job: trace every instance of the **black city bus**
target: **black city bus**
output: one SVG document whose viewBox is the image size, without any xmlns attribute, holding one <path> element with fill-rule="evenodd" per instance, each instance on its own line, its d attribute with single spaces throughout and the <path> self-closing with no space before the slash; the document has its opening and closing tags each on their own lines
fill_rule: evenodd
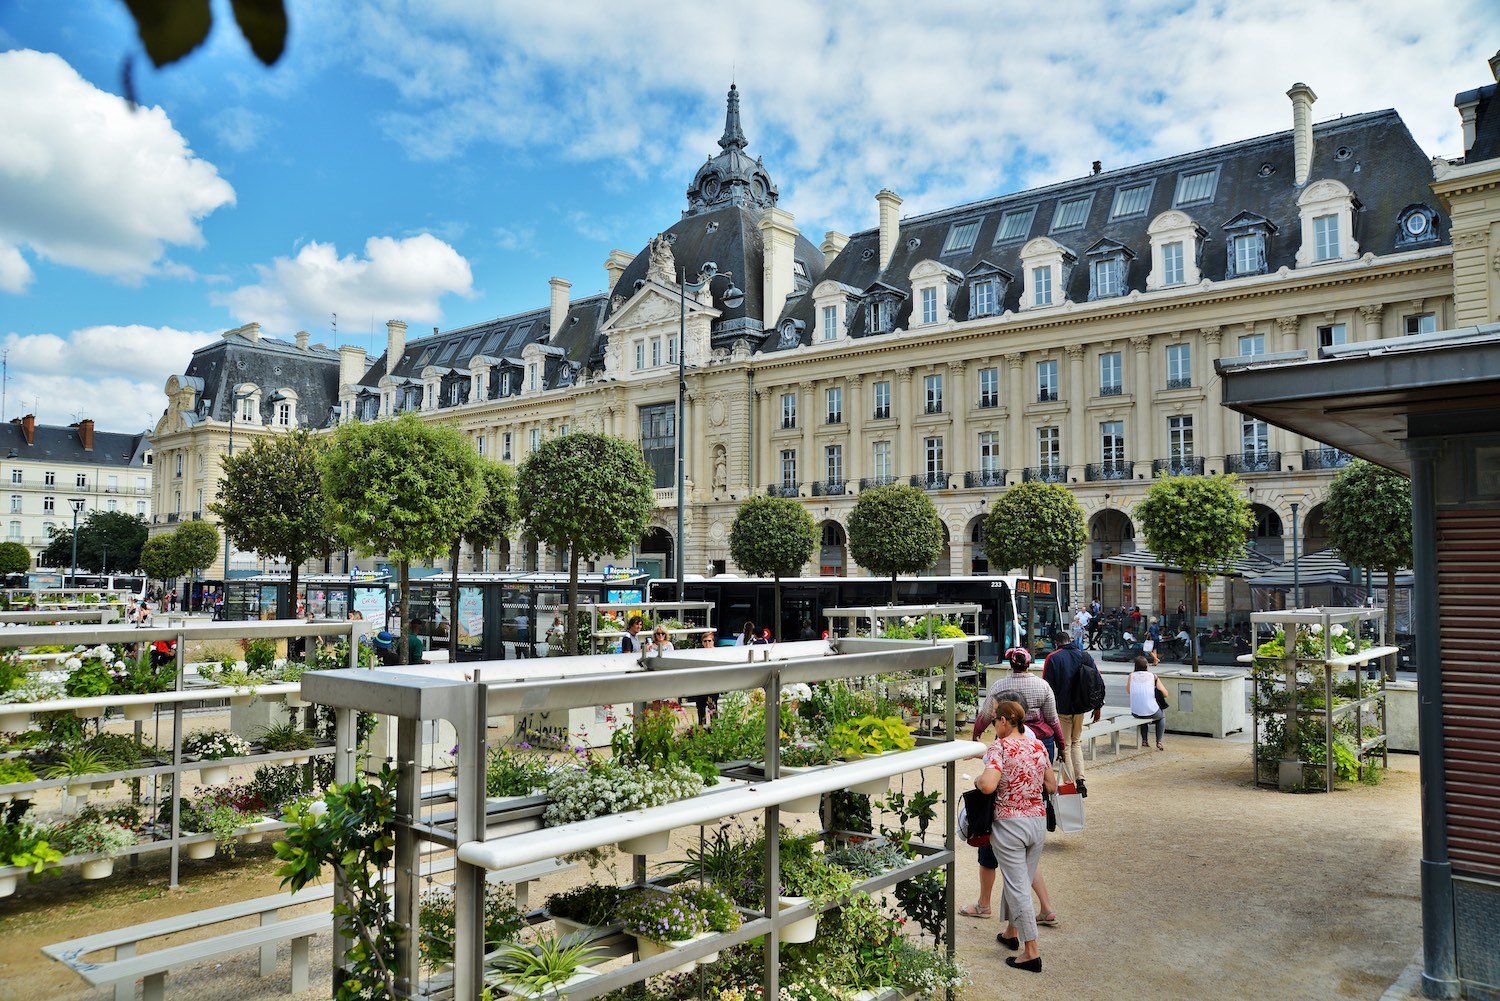
<svg viewBox="0 0 1500 1001">
<path fill-rule="evenodd" d="M 759 628 L 770 628 L 777 639 L 797 639 L 805 620 L 820 634 L 830 625 L 821 618 L 822 609 L 890 606 L 891 582 L 890 578 L 823 576 L 781 579 L 781 623 L 775 625 L 775 592 L 773 579 L 719 575 L 711 577 L 686 576 L 682 600 L 714 602 L 712 617 L 720 644 L 731 643 L 749 620 Z M 1027 616 L 1034 607 L 1037 615 L 1032 641 L 1037 651 L 1050 650 L 1049 636 L 1062 625 L 1058 596 L 1058 582 L 1053 578 L 997 575 L 993 576 L 923 576 L 897 579 L 897 605 L 972 604 L 980 605 L 979 632 L 991 638 L 979 644 L 978 657 L 985 663 L 996 662 L 1007 647 L 1024 644 Z M 650 601 L 677 601 L 676 579 L 654 579 L 649 585 Z"/>
</svg>

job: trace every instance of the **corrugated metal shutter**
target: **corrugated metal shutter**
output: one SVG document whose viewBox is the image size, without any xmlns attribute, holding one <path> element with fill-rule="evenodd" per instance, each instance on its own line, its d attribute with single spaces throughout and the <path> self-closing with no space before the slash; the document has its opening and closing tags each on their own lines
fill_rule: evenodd
<svg viewBox="0 0 1500 1001">
<path fill-rule="evenodd" d="M 1450 858 L 1455 873 L 1500 879 L 1500 649 L 1496 642 L 1500 619 L 1500 509 L 1439 511 L 1436 518 L 1441 666 Z"/>
</svg>

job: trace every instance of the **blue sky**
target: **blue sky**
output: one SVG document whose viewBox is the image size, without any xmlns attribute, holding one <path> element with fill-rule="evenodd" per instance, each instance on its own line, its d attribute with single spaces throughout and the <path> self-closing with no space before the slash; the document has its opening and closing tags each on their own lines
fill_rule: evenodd
<svg viewBox="0 0 1500 1001">
<path fill-rule="evenodd" d="M 725 90 L 736 80 L 751 154 L 762 156 L 796 222 L 816 244 L 828 230 L 852 233 L 876 225 L 875 191 L 896 190 L 908 215 L 1087 173 L 1096 158 L 1109 169 L 1290 127 L 1287 87 L 1304 80 L 1318 95 L 1315 120 L 1395 106 L 1430 155 L 1462 153 L 1453 94 L 1490 81 L 1485 60 L 1500 44 L 1491 0 L 1169 0 L 1069 0 L 1040 7 L 964 1 L 927 9 L 893 1 L 719 5 L 672 0 L 637 5 L 601 0 L 527 5 L 476 0 L 287 0 L 292 32 L 281 63 L 265 71 L 239 36 L 225 0 L 215 0 L 216 25 L 205 48 L 159 72 L 145 58 L 120 0 L 0 1 L 0 297 L 0 340 L 9 360 L 3 419 L 33 411 L 46 424 L 93 417 L 104 430 L 141 431 L 162 413 L 164 380 L 221 331 L 253 320 L 280 338 L 306 328 L 317 343 L 348 342 L 380 350 L 386 319 L 406 319 L 413 335 L 546 305 L 549 276 L 568 278 L 577 297 L 602 290 L 609 251 L 635 252 L 681 214 L 686 186 L 722 131 Z M 137 112 L 120 102 L 123 63 L 133 56 Z"/>
</svg>

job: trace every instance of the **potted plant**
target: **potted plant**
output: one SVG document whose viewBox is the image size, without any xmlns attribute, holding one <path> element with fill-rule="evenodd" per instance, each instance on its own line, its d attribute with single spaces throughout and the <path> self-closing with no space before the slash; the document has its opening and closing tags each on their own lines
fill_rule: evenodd
<svg viewBox="0 0 1500 1001">
<path fill-rule="evenodd" d="M 669 765 L 653 772 L 631 767 L 610 760 L 564 771 L 555 776 L 548 786 L 549 803 L 544 814 L 544 824 L 554 826 L 651 807 L 697 795 L 706 787 L 703 778 L 686 765 Z M 669 842 L 670 831 L 623 839 L 617 843 L 621 850 L 634 854 L 648 854 L 664 850 Z"/>
<path fill-rule="evenodd" d="M 0 786 L 8 786 L 37 781 L 37 776 L 26 761 L 18 759 L 0 760 Z M 32 796 L 31 791 L 11 792 L 0 792 L 0 806 L 13 800 L 30 800 Z"/>
<path fill-rule="evenodd" d="M 312 749 L 315 745 L 315 738 L 312 732 L 287 722 L 268 726 L 260 734 L 258 740 L 267 751 L 285 752 Z M 310 760 L 310 756 L 298 755 L 288 760 L 291 765 L 304 764 Z"/>
<path fill-rule="evenodd" d="M 913 729 L 898 716 L 885 716 L 865 715 L 836 724 L 829 733 L 828 744 L 839 758 L 848 761 L 914 748 L 915 744 Z M 888 776 L 849 786 L 850 791 L 860 795 L 875 796 L 882 794 L 888 786 Z"/>
<path fill-rule="evenodd" d="M 655 887 L 642 887 L 627 892 L 616 913 L 626 932 L 636 937 L 639 956 L 644 960 L 686 945 L 710 934 L 707 917 L 696 903 L 676 892 Z M 690 961 L 672 968 L 675 973 L 689 973 L 697 962 Z M 716 953 L 703 958 L 706 964 L 718 958 Z"/>
<path fill-rule="evenodd" d="M 67 778 L 67 795 L 76 796 L 87 796 L 93 782 L 85 776 L 101 774 L 110 770 L 113 764 L 97 749 L 85 746 L 81 746 L 65 751 L 58 761 L 43 768 L 43 777 L 50 779 Z"/>
<path fill-rule="evenodd" d="M 486 793 L 489 798 L 526 797 L 545 790 L 552 770 L 552 761 L 546 753 L 532 747 L 530 743 L 522 741 L 512 745 L 499 744 L 490 748 L 486 768 Z"/>
<path fill-rule="evenodd" d="M 790 943 L 810 942 L 816 934 L 818 911 L 837 902 L 851 891 L 856 881 L 853 874 L 832 864 L 820 853 L 813 850 L 813 839 L 782 836 L 781 857 L 781 892 L 779 897 L 783 910 L 809 903 L 815 908 L 812 915 L 783 927 L 780 940 Z"/>
<path fill-rule="evenodd" d="M 586 883 L 551 895 L 546 901 L 546 911 L 558 929 L 577 940 L 586 940 L 594 937 L 599 931 L 618 926 L 614 916 L 624 893 L 617 885 L 600 883 Z"/>
<path fill-rule="evenodd" d="M 780 751 L 780 774 L 785 775 L 801 774 L 826 768 L 833 763 L 835 757 L 831 749 L 825 742 L 818 740 L 800 740 L 784 744 Z M 814 794 L 785 802 L 781 806 L 781 810 L 790 813 L 816 813 L 822 798 L 822 794 Z"/>
<path fill-rule="evenodd" d="M 498 961 L 501 977 L 501 987 L 520 998 L 539 998 L 549 995 L 556 996 L 562 989 L 596 974 L 583 964 L 602 950 L 587 943 L 566 944 L 558 938 L 540 937 L 529 948 L 513 943 L 502 947 Z"/>
<path fill-rule="evenodd" d="M 202 790 L 195 800 L 179 799 L 179 822 L 182 835 L 213 834 L 212 840 L 190 842 L 183 847 L 189 859 L 210 859 L 221 846 L 229 857 L 235 856 L 238 839 L 243 836 L 248 841 L 260 840 L 263 833 L 255 828 L 277 823 L 264 815 L 265 806 L 258 796 L 239 782 Z M 158 819 L 163 824 L 170 824 L 170 799 L 162 804 Z"/>
<path fill-rule="evenodd" d="M 185 738 L 182 745 L 184 753 L 195 755 L 201 762 L 216 761 L 224 758 L 244 756 L 251 753 L 251 747 L 245 739 L 227 729 L 211 728 L 192 732 Z M 200 779 L 206 784 L 220 784 L 228 781 L 229 767 L 224 765 L 200 765 Z"/>
<path fill-rule="evenodd" d="M 91 880 L 104 878 L 113 873 L 114 853 L 137 843 L 138 838 L 133 830 L 103 818 L 95 811 L 85 811 L 78 816 L 53 826 L 49 832 L 49 844 L 66 855 L 99 856 L 103 857 L 86 859 L 82 865 L 82 878 Z"/>
<path fill-rule="evenodd" d="M 10 817 L 0 825 L 0 865 L 29 870 L 29 878 L 38 877 L 48 865 L 54 865 L 64 857 L 63 853 L 50 844 L 47 831 L 20 819 L 21 808 L 12 808 Z M 11 895 L 18 884 L 20 873 L 2 873 L 0 877 L 0 897 Z"/>
<path fill-rule="evenodd" d="M 450 886 L 438 886 L 422 894 L 420 901 L 419 928 L 419 948 L 423 964 L 431 969 L 438 969 L 452 962 L 455 930 L 454 896 Z M 508 886 L 487 883 L 485 889 L 486 951 L 493 951 L 514 940 L 528 925 L 524 914 L 517 908 L 513 893 Z"/>
</svg>

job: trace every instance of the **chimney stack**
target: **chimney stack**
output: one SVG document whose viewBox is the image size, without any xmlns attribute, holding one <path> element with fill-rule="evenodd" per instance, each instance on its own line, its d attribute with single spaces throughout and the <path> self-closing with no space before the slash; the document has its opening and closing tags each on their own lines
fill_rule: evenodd
<svg viewBox="0 0 1500 1001">
<path fill-rule="evenodd" d="M 819 248 L 824 256 L 825 266 L 830 264 L 845 247 L 850 240 L 847 235 L 834 231 L 828 231 L 823 242 Z"/>
<path fill-rule="evenodd" d="M 794 216 L 786 210 L 773 207 L 767 209 L 761 219 L 760 226 L 764 251 L 763 266 L 763 325 L 768 328 L 774 326 L 786 304 L 787 297 L 796 289 L 794 273 L 796 240 L 799 233 L 793 224 Z"/>
<path fill-rule="evenodd" d="M 386 323 L 388 336 L 386 359 L 386 374 L 392 374 L 404 353 L 407 326 L 405 322 L 398 320 L 391 320 Z"/>
<path fill-rule="evenodd" d="M 78 431 L 81 444 L 85 451 L 92 451 L 94 447 L 94 435 L 95 423 L 93 419 L 83 419 L 78 424 Z"/>
<path fill-rule="evenodd" d="M 357 383 L 365 374 L 367 367 L 367 359 L 365 349 L 352 345 L 342 345 L 339 349 L 339 382 L 341 387 Z"/>
<path fill-rule="evenodd" d="M 622 250 L 616 249 L 611 251 L 606 260 L 605 265 L 607 280 L 606 292 L 612 294 L 617 286 L 625 271 L 633 260 L 634 256 Z"/>
<path fill-rule="evenodd" d="M 549 340 L 561 333 L 568 316 L 570 282 L 560 277 L 549 278 L 550 295 Z"/>
<path fill-rule="evenodd" d="M 1298 82 L 1286 93 L 1293 103 L 1293 116 L 1295 183 L 1299 187 L 1305 184 L 1309 178 L 1313 151 L 1313 135 L 1311 111 L 1312 105 L 1317 99 L 1315 94 L 1306 84 Z"/>
<path fill-rule="evenodd" d="M 310 333 L 304 330 L 299 330 L 295 336 L 295 342 L 299 350 L 307 351 L 310 339 Z"/>
<path fill-rule="evenodd" d="M 27 413 L 20 421 L 27 445 L 34 445 L 35 441 L 35 415 Z"/>
<path fill-rule="evenodd" d="M 883 272 L 894 254 L 896 243 L 899 237 L 899 208 L 903 200 L 889 189 L 883 189 L 875 195 L 879 206 L 879 269 Z"/>
</svg>

